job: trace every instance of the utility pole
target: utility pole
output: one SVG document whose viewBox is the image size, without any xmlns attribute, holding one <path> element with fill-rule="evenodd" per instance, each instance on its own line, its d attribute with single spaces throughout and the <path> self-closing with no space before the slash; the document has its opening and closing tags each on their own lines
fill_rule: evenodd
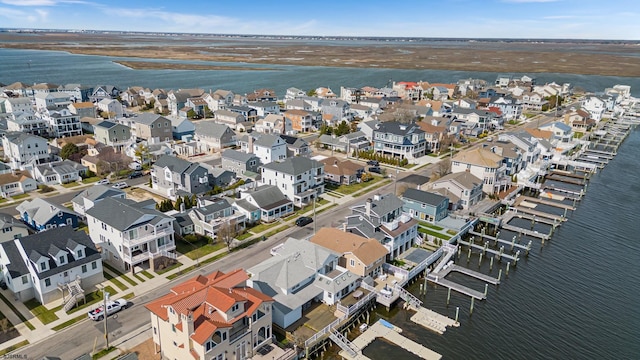
<svg viewBox="0 0 640 360">
<path fill-rule="evenodd" d="M 105 287 L 103 285 L 102 289 L 104 302 L 103 307 L 103 313 L 104 331 L 104 335 L 106 342 L 106 349 L 107 349 L 111 346 L 109 346 L 108 327 L 107 320 L 108 316 L 107 309 L 107 304 L 108 298 L 110 294 L 107 292 Z"/>
<path fill-rule="evenodd" d="M 316 213 L 315 208 L 317 192 L 313 199 L 313 215 L 314 231 L 314 235 L 316 234 L 317 230 Z"/>
</svg>

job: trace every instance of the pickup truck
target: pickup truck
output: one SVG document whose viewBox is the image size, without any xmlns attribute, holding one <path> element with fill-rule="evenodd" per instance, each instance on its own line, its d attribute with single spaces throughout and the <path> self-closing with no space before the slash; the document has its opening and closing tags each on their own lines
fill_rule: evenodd
<svg viewBox="0 0 640 360">
<path fill-rule="evenodd" d="M 120 311 L 121 310 L 126 309 L 128 305 L 127 300 L 123 299 L 118 299 L 107 303 L 107 316 L 111 315 Z M 99 307 L 88 312 L 88 317 L 92 320 L 96 321 L 103 320 L 105 313 L 104 309 L 104 305 Z"/>
</svg>

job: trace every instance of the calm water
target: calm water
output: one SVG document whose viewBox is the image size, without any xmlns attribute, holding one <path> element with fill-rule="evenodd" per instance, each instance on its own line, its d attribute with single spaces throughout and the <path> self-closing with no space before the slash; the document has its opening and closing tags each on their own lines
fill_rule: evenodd
<svg viewBox="0 0 640 360">
<path fill-rule="evenodd" d="M 411 312 L 398 310 L 387 315 L 391 322 L 403 328 L 404 335 L 442 354 L 445 359 L 640 359 L 640 310 L 637 305 L 640 294 L 640 242 L 637 235 L 640 228 L 637 218 L 640 208 L 640 131 L 636 130 L 626 140 L 615 159 L 590 181 L 586 195 L 578 205 L 576 212 L 568 214 L 569 220 L 559 228 L 541 250 L 540 240 L 534 240 L 531 254 L 505 279 L 499 287 L 490 286 L 487 301 L 475 302 L 473 315 L 469 316 L 470 298 L 452 292 L 451 305 L 446 306 L 447 289 L 430 286 L 425 299 L 425 306 L 454 318 L 456 305 L 460 307 L 460 328 L 448 328 L 444 335 L 435 335 L 410 321 Z M 381 342 L 374 342 L 366 352 L 374 359 L 402 358 L 403 351 Z M 463 275 L 453 274 L 452 280 L 482 291 L 485 285 Z M 458 263 L 478 270 L 478 257 L 473 254 L 468 264 L 464 250 Z M 497 276 L 498 268 L 494 265 L 493 271 L 489 273 L 489 264 L 485 258 L 479 271 Z M 503 231 L 502 238 L 510 238 L 510 234 Z M 418 294 L 418 282 L 411 289 Z M 526 222 L 519 226 L 528 227 Z"/>
<path fill-rule="evenodd" d="M 436 335 L 412 323 L 408 312 L 397 309 L 386 315 L 395 324 L 404 329 L 403 334 L 442 354 L 448 359 L 640 359 L 640 311 L 637 306 L 640 295 L 640 243 L 636 234 L 640 228 L 636 219 L 640 209 L 640 131 L 635 131 L 625 142 L 616 158 L 589 183 L 587 195 L 543 249 L 536 239 L 530 256 L 522 261 L 499 286 L 490 288 L 487 302 L 476 302 L 473 316 L 468 316 L 470 299 L 452 292 L 451 304 L 446 307 L 446 289 L 430 287 L 424 305 L 453 318 L 459 305 L 461 328 L 451 328 L 443 335 Z M 263 87 L 272 87 L 282 96 L 286 88 L 293 86 L 305 89 L 328 85 L 338 92 L 340 86 L 385 86 L 389 80 L 422 80 L 434 82 L 451 82 L 461 78 L 476 77 L 493 81 L 497 73 L 306 67 L 269 65 L 270 71 L 209 71 L 130 70 L 112 62 L 116 58 L 76 55 L 60 52 L 0 49 L 0 82 L 11 83 L 15 81 L 95 84 L 112 84 L 124 87 L 138 85 L 145 87 L 227 89 L 240 93 Z M 631 85 L 636 97 L 640 90 L 640 79 L 562 74 L 536 74 L 540 82 L 569 82 L 590 91 L 599 91 L 618 83 Z M 364 353 L 378 359 L 405 358 L 407 353 L 381 342 L 374 342 Z M 484 285 L 462 276 L 453 276 L 454 280 L 482 291 Z M 478 258 L 473 254 L 468 266 L 478 269 Z M 479 271 L 489 273 L 489 262 L 485 259 Z M 464 252 L 458 263 L 467 264 Z M 497 277 L 497 263 L 491 274 Z M 504 232 L 502 237 L 510 238 L 511 234 Z M 412 290 L 417 293 L 417 282 Z"/>
<path fill-rule="evenodd" d="M 218 65 L 232 65 L 270 68 L 275 70 L 258 71 L 226 70 L 194 71 L 188 70 L 136 70 L 125 68 L 112 60 L 141 60 L 139 59 L 69 54 L 65 52 L 30 50 L 0 49 L 0 82 L 9 84 L 19 80 L 26 83 L 49 82 L 59 84 L 73 83 L 90 84 L 108 84 L 122 87 L 135 86 L 172 89 L 183 88 L 226 89 L 239 93 L 246 93 L 262 87 L 274 88 L 279 95 L 284 95 L 286 89 L 293 86 L 305 90 L 323 86 L 332 88 L 335 92 L 339 92 L 340 86 L 353 87 L 371 86 L 380 87 L 385 86 L 391 81 L 405 81 L 454 82 L 460 79 L 472 77 L 485 79 L 490 82 L 494 81 L 498 73 L 432 70 L 415 70 L 352 68 L 342 68 L 241 64 L 194 61 L 190 63 Z M 640 78 L 562 74 L 535 74 L 539 83 L 552 82 L 563 83 L 568 82 L 589 91 L 601 91 L 616 84 L 628 84 L 636 94 L 640 94 Z"/>
</svg>

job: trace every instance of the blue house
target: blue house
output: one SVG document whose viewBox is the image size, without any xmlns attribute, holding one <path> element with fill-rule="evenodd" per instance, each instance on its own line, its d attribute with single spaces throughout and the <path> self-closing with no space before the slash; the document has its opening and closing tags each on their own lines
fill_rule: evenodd
<svg viewBox="0 0 640 360">
<path fill-rule="evenodd" d="M 48 202 L 37 197 L 36 199 L 19 204 L 16 208 L 20 215 L 20 218 L 29 226 L 37 231 L 42 231 L 58 227 L 69 226 L 73 228 L 78 228 L 79 215 L 73 211 L 60 205 Z"/>
<path fill-rule="evenodd" d="M 449 200 L 448 198 L 438 194 L 420 190 L 409 188 L 402 194 L 402 199 L 404 203 L 403 207 L 403 211 L 408 213 L 413 217 L 417 219 L 427 221 L 433 223 L 443 219 L 448 216 Z"/>
</svg>

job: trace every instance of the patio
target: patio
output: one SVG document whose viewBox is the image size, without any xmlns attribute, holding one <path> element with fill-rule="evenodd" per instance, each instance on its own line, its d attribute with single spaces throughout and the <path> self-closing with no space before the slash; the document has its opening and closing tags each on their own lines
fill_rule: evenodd
<svg viewBox="0 0 640 360">
<path fill-rule="evenodd" d="M 335 306 L 330 307 L 322 303 L 315 303 L 303 314 L 302 318 L 297 321 L 286 329 L 286 332 L 292 336 L 298 346 L 303 345 L 304 340 L 308 339 L 328 325 L 332 322 L 336 320 L 336 316 L 334 314 L 335 310 Z"/>
</svg>

